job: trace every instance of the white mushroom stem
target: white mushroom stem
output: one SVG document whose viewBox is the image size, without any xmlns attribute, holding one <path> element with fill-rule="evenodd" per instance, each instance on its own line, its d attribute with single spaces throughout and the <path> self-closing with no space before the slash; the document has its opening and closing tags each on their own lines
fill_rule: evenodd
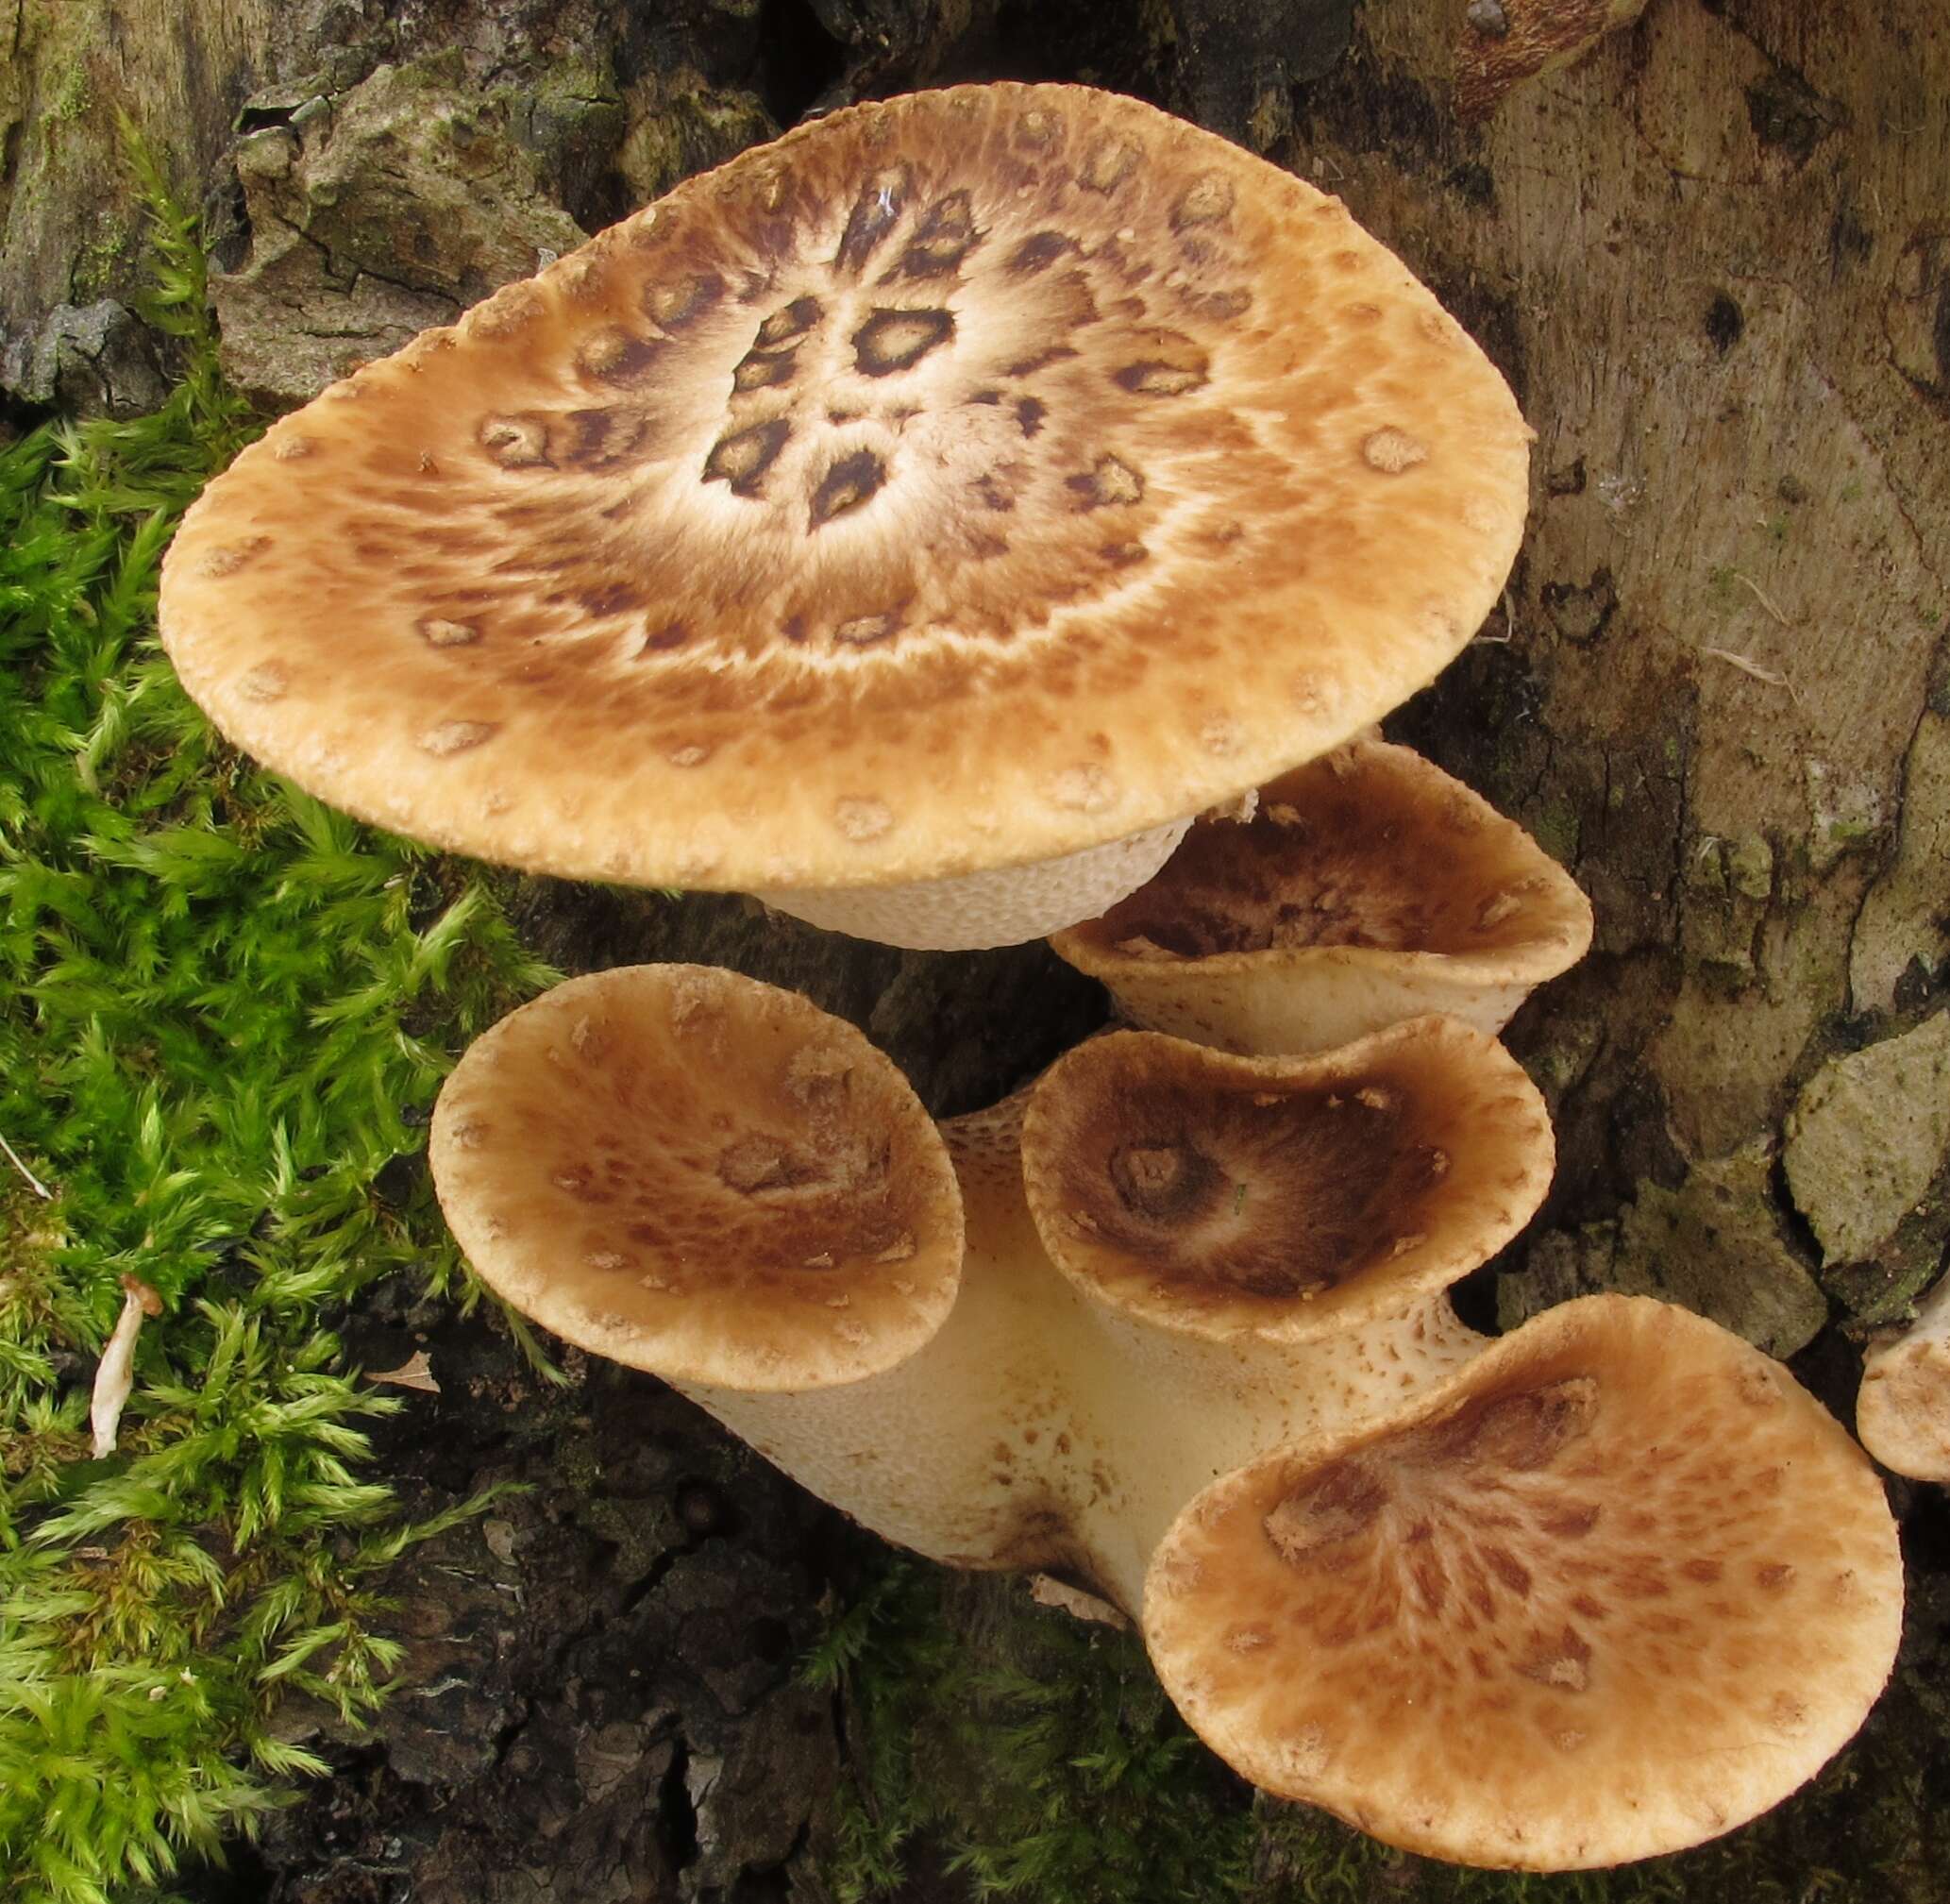
<svg viewBox="0 0 1950 1904">
<path fill-rule="evenodd" d="M 673 1384 L 795 1479 L 884 1538 L 946 1564 L 978 1570 L 1042 1569 L 1092 1586 L 1135 1618 L 1151 1553 L 1178 1512 L 1202 1487 L 1269 1449 L 1384 1412 L 1467 1360 L 1486 1340 L 1463 1325 L 1439 1293 L 1349 1336 L 1289 1344 L 1262 1339 L 1213 1343 L 1136 1323 L 1079 1293 L 1045 1255 L 1023 1193 L 1012 1138 L 1019 1102 L 943 1127 L 960 1177 L 968 1235 L 961 1294 L 946 1323 L 907 1362 L 861 1382 L 800 1393 L 753 1394 L 689 1383 Z"/>
<path fill-rule="evenodd" d="M 796 1478 L 880 1534 L 950 1565 L 1044 1572 L 1139 1617 L 1168 1689 L 1209 1744 L 1269 1790 L 1322 1803 L 1396 1843 L 1465 1861 L 1544 1869 L 1607 1862 L 1700 1842 L 1786 1794 L 1848 1735 L 1886 1677 L 1900 1621 L 1900 1559 L 1883 1494 L 1860 1451 L 1767 1358 L 1704 1321 L 1650 1301 L 1589 1297 L 1490 1344 L 1454 1318 L 1445 1291 L 1531 1216 L 1550 1176 L 1550 1126 L 1538 1095 L 1494 1040 L 1447 1019 L 1413 1020 L 1321 1058 L 1250 1059 L 1145 1033 L 1115 1033 L 1067 1054 L 1025 1095 L 937 1131 L 884 1058 L 802 1000 L 727 974 L 666 966 L 575 981 L 505 1020 L 457 1067 L 435 1113 L 430 1154 L 443 1203 L 470 1258 L 496 1288 L 574 1340 L 664 1375 Z"/>
<path fill-rule="evenodd" d="M 1150 881 L 1176 850 L 1191 823 L 1190 816 L 1167 825 L 1052 859 L 934 880 L 877 886 L 761 889 L 756 896 L 776 909 L 825 929 L 907 949 L 954 951 L 983 950 L 1029 942 L 1104 912 Z"/>
<path fill-rule="evenodd" d="M 443 1208 L 471 1263 L 515 1307 L 583 1347 L 660 1374 L 807 1486 L 889 1539 L 963 1567 L 1034 1567 L 1083 1577 L 1135 1613 L 1149 1551 L 1189 1495 L 1259 1451 L 1385 1407 L 1474 1350 L 1441 1292 L 1516 1232 L 1543 1195 L 1553 1153 L 1545 1106 L 1511 1058 L 1482 1034 L 1435 1019 L 1396 1027 L 1323 1059 L 1243 1059 L 1149 1034 L 1118 1033 L 1067 1054 L 1023 1098 L 938 1130 L 893 1066 L 858 1033 L 795 995 L 714 969 L 663 965 L 574 979 L 511 1015 L 472 1047 L 441 1093 L 429 1150 Z"/>
<path fill-rule="evenodd" d="M 1489 1034 L 1501 1030 L 1535 986 L 1565 970 L 1589 948 L 1593 918 L 1583 893 L 1520 827 L 1413 750 L 1367 736 L 1269 783 L 1244 821 L 1203 817 L 1152 882 L 1087 923 L 1051 935 L 1054 951 L 1104 984 L 1130 1022 L 1244 1053 L 1322 1052 L 1418 1014 L 1445 1013 Z"/>
<path fill-rule="evenodd" d="M 1857 1432 L 1867 1451 L 1886 1468 L 1914 1479 L 1950 1484 L 1950 1277 L 1945 1277 L 1923 1303 L 1908 1331 L 1884 1338 L 1866 1355 L 1857 1413 Z"/>
<path fill-rule="evenodd" d="M 156 1291 L 131 1275 L 125 1274 L 121 1280 L 125 1294 L 123 1308 L 99 1360 L 92 1394 L 92 1457 L 99 1460 L 116 1450 L 120 1417 L 132 1388 L 132 1366 L 139 1335 L 145 1317 L 161 1314 L 161 1302 Z"/>
</svg>

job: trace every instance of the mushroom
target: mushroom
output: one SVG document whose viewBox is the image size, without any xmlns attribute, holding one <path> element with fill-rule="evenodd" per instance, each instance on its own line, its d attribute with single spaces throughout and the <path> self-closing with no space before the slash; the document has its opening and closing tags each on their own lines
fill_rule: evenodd
<svg viewBox="0 0 1950 1904">
<path fill-rule="evenodd" d="M 1901 1627 L 1902 1572 L 1895 1529 L 1873 1469 L 1833 1419 L 1769 1358 L 1704 1318 L 1641 1298 L 1594 1295 L 1538 1316 L 1382 1423 L 1368 1422 L 1265 1455 L 1194 1499 L 1157 1548 L 1146 1587 L 1144 1631 L 1162 1681 L 1194 1728 L 1238 1771 L 1268 1790 L 1321 1806 L 1393 1845 L 1458 1862 L 1553 1870 L 1605 1865 L 1687 1847 L 1738 1826 L 1794 1791 L 1855 1732 L 1889 1677 Z"/>
<path fill-rule="evenodd" d="M 1323 1802 L 1391 1840 L 1489 1862 L 1594 1862 L 1702 1839 L 1792 1788 L 1861 1716 L 1893 1649 L 1893 1534 L 1872 1471 L 1815 1405 L 1739 1340 L 1675 1308 L 1602 1297 L 1550 1312 L 1493 1345 L 1460 1324 L 1442 1293 L 1531 1215 L 1550 1176 L 1550 1124 L 1538 1093 L 1493 1038 L 1450 1020 L 1414 1020 L 1320 1057 L 1248 1059 L 1148 1033 L 1113 1033 L 1067 1055 L 1027 1092 L 933 1133 L 914 1096 L 857 1033 L 771 986 L 695 967 L 647 967 L 574 982 L 516 1012 L 462 1057 L 436 1108 L 430 1152 L 439 1195 L 469 1259 L 494 1289 L 574 1340 L 665 1375 L 798 1479 L 885 1537 L 958 1566 L 1035 1569 L 1141 1617 L 1168 1688 L 1218 1750 L 1270 1789 Z M 1518 1741 L 1475 1795 L 1402 1785 L 1387 1743 L 1423 1701 Z M 1716 1810 L 1698 1773 L 1639 1763 L 1660 1697 L 1734 1770 Z M 1626 1807 L 1606 1838 L 1582 1798 L 1531 1779 L 1541 1722 L 1557 1755 L 1620 1779 Z M 1841 1663 L 1832 1685 L 1798 1691 L 1816 1643 Z M 1740 1724 L 1698 1713 L 1695 1683 L 1724 1689 Z M 1350 1647 L 1362 1653 L 1378 1689 L 1364 1706 Z M 1358 1619 L 1334 1595 L 1377 1590 Z"/>
<path fill-rule="evenodd" d="M 938 1133 L 895 1067 L 858 1033 L 795 994 L 716 969 L 677 965 L 606 971 L 565 982 L 505 1019 L 473 1045 L 441 1093 L 429 1149 L 447 1220 L 464 1251 L 506 1299 L 580 1347 L 660 1372 L 681 1388 L 759 1392 L 815 1390 L 858 1381 L 909 1356 L 941 1326 L 953 1306 L 963 1252 L 960 1197 Z"/>
<path fill-rule="evenodd" d="M 1027 1094 L 1020 1136 L 1020 1194 L 1047 1260 L 1084 1300 L 1085 1338 L 1073 1366 L 1096 1368 L 1116 1491 L 1075 1508 L 1099 1583 L 1135 1614 L 1151 1552 L 1185 1502 L 1216 1476 L 1271 1448 L 1341 1424 L 1385 1414 L 1474 1355 L 1485 1340 L 1457 1319 L 1445 1291 L 1512 1239 L 1544 1198 L 1555 1153 L 1547 1107 L 1521 1070 L 1495 1041 L 1454 1021 L 1430 1018 L 1395 1026 L 1327 1054 L 1298 1058 L 1243 1058 L 1149 1032 L 1112 1033 L 1061 1057 Z"/>
<path fill-rule="evenodd" d="M 1051 945 L 1067 962 L 1107 985 L 1124 1015 L 1137 1024 L 1249 1053 L 1322 1051 L 1417 1013 L 1446 1012 L 1490 1034 L 1502 1029 L 1534 986 L 1564 971 L 1588 950 L 1592 929 L 1591 906 L 1572 879 L 1516 824 L 1412 750 L 1368 736 L 1265 785 L 1247 820 L 1202 819 L 1156 878 L 1098 918 L 1053 935 Z"/>
<path fill-rule="evenodd" d="M 1857 1407 L 1857 1431 L 1867 1451 L 1886 1468 L 1911 1478 L 1950 1484 L 1950 1277 L 1945 1278 L 1923 1303 L 1908 1331 L 1886 1336 L 1867 1352 Z"/>
<path fill-rule="evenodd" d="M 810 1488 L 889 1538 L 959 1566 L 1033 1566 L 1075 1574 L 1135 1613 L 1150 1548 L 1191 1492 L 1257 1452 L 1442 1373 L 1479 1344 L 1449 1310 L 1441 1290 L 1509 1239 L 1544 1194 L 1553 1150 L 1546 1111 L 1521 1070 L 1490 1038 L 1438 1019 L 1399 1027 L 1327 1058 L 1252 1061 L 1147 1034 L 1117 1033 L 1069 1053 L 1030 1092 L 936 1130 L 892 1066 L 855 1031 L 795 995 L 710 968 L 650 965 L 571 981 L 510 1015 L 467 1052 L 441 1092 L 429 1151 L 442 1208 L 475 1271 L 511 1305 L 580 1346 L 664 1376 Z M 1198 1185 L 1160 1189 L 1143 1145 L 1103 1145 L 1106 1108 L 1121 1105 L 1138 1133 L 1169 1130 Z M 1115 1218 L 1135 1170 L 1145 1235 L 1126 1235 Z"/>
<path fill-rule="evenodd" d="M 817 923 L 908 945 L 977 947 L 1023 940 L 1100 913 L 1162 865 L 1193 816 L 1341 741 L 1424 683 L 1460 649 L 1498 595 L 1521 534 L 1529 433 L 1501 376 L 1424 288 L 1334 199 L 1230 144 L 1133 100 L 1079 88 L 1005 84 L 916 94 L 835 112 L 709 173 L 277 423 L 188 512 L 163 570 L 160 628 L 184 685 L 232 740 L 317 795 L 373 822 L 490 860 L 576 878 L 748 890 Z"/>
</svg>

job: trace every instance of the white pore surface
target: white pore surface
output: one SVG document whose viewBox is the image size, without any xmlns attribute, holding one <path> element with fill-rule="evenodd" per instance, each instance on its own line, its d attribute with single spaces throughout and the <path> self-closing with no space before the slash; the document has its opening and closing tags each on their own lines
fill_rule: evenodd
<svg viewBox="0 0 1950 1904">
<path fill-rule="evenodd" d="M 1163 826 L 1057 858 L 937 880 L 862 888 L 792 888 L 761 890 L 756 896 L 772 907 L 819 927 L 906 949 L 953 951 L 984 950 L 1024 943 L 1096 917 L 1152 879 L 1174 851 L 1192 822 L 1188 816 Z"/>
</svg>

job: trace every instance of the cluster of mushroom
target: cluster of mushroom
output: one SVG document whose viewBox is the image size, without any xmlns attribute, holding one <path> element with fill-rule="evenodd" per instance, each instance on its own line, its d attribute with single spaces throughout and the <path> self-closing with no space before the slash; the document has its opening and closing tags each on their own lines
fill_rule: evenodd
<svg viewBox="0 0 1950 1904">
<path fill-rule="evenodd" d="M 1103 1595 L 1138 1619 L 1163 1681 L 1193 1727 L 1247 1778 L 1415 1850 L 1463 1862 L 1552 1869 L 1609 1863 L 1691 1845 L 1751 1817 L 1803 1782 L 1857 1727 L 1891 1670 L 1902 1607 L 1896 1535 L 1873 1470 L 1838 1425 L 1761 1353 L 1687 1311 L 1639 1299 L 1595 1297 L 1559 1306 L 1493 1344 L 1460 1324 L 1444 1291 L 1522 1226 L 1547 1188 L 1554 1146 L 1540 1097 L 1493 1037 L 1448 1017 L 1413 1017 L 1320 1055 L 1246 1057 L 1153 1032 L 1116 1031 L 1073 1051 L 1017 1098 L 936 1128 L 885 1057 L 798 996 L 706 967 L 642 967 L 574 980 L 510 1017 L 468 1052 L 441 1097 L 430 1149 L 444 1208 L 470 1261 L 506 1299 L 575 1343 L 664 1376 L 801 1482 L 887 1538 L 953 1566 L 1038 1569 Z"/>
<path fill-rule="evenodd" d="M 1521 533 L 1528 435 L 1503 379 L 1401 263 L 1304 183 L 1135 102 L 1073 88 L 999 86 L 924 94 L 838 113 L 704 177 L 275 426 L 190 512 L 163 575 L 162 635 L 191 692 L 246 748 L 352 812 L 445 845 L 565 875 L 752 890 L 814 921 L 915 946 L 993 946 L 1053 931 L 1061 955 L 1104 980 L 1135 1025 L 1077 1049 L 1003 1105 L 936 1127 L 882 1053 L 798 997 L 706 968 L 646 967 L 572 981 L 510 1017 L 469 1051 L 440 1099 L 430 1147 L 442 1202 L 470 1260 L 505 1298 L 578 1344 L 664 1375 L 805 1483 L 885 1536 L 953 1565 L 1038 1568 L 1105 1595 L 1140 1622 L 1164 1682 L 1199 1732 L 1253 1780 L 1435 1856 L 1546 1869 L 1604 1863 L 1698 1842 L 1791 1791 L 1855 1729 L 1890 1671 L 1901 1611 L 1895 1534 L 1872 1467 L 1831 1420 L 1761 1355 L 1690 1314 L 1622 1297 L 1573 1302 L 1491 1343 L 1461 1325 L 1445 1292 L 1529 1220 L 1553 1167 L 1545 1106 L 1495 1036 L 1526 991 L 1585 950 L 1589 907 L 1523 834 L 1431 766 L 1365 732 L 1454 656 L 1496 598 Z"/>
</svg>

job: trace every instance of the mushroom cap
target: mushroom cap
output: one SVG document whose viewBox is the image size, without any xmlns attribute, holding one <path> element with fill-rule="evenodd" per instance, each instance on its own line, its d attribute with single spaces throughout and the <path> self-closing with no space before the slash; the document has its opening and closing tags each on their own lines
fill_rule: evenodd
<svg viewBox="0 0 1950 1904">
<path fill-rule="evenodd" d="M 1403 1310 L 1477 1267 L 1515 1235 L 1544 1198 L 1555 1153 L 1547 1106 L 1521 1069 L 1495 1040 L 1450 1019 L 1430 1017 L 1389 1028 L 1328 1054 L 1304 1058 L 1245 1058 L 1152 1032 L 1114 1032 L 1066 1053 L 1034 1085 L 1024 1120 L 1022 1149 L 1025 1192 L 1046 1251 L 1069 1280 L 1116 1310 L 1184 1334 L 1313 1342 Z"/>
<path fill-rule="evenodd" d="M 567 876 L 744 889 L 882 885 L 1034 862 L 1133 835 L 1236 794 L 1342 739 L 1434 677 L 1493 603 L 1518 546 L 1526 504 L 1527 432 L 1504 379 L 1430 294 L 1335 200 L 1225 142 L 1132 100 L 1073 87 L 996 85 L 911 95 L 833 113 L 707 174 L 277 423 L 205 492 L 178 531 L 160 588 L 162 638 L 188 690 L 240 746 L 350 813 L 458 851 Z"/>
<path fill-rule="evenodd" d="M 1506 1337 L 1390 1422 L 1275 1452 L 1214 1484 L 1186 1508 L 1155 1553 L 1147 1581 L 1145 1632 L 1162 1679 L 1194 1728 L 1240 1773 L 1274 1793 L 1322 1806 L 1389 1844 L 1460 1862 L 1554 1870 L 1605 1865 L 1689 1846 L 1742 1823 L 1795 1790 L 1853 1734 L 1887 1680 L 1900 1632 L 1903 1579 L 1895 1528 L 1872 1466 L 1834 1421 L 1768 1357 L 1704 1319 L 1648 1300 L 1601 1295 L 1562 1306 Z"/>
<path fill-rule="evenodd" d="M 1946 1280 L 1925 1304 L 1917 1324 L 1907 1333 L 1876 1343 L 1866 1356 L 1857 1405 L 1857 1433 L 1867 1451 L 1887 1469 L 1914 1479 L 1950 1484 L 1950 1280 Z"/>
<path fill-rule="evenodd" d="M 1453 1011 L 1487 1032 L 1499 1029 L 1530 988 L 1567 970 L 1589 947 L 1592 907 L 1572 880 L 1522 829 L 1413 750 L 1366 737 L 1285 774 L 1262 788 L 1251 819 L 1205 818 L 1195 824 L 1167 866 L 1148 884 L 1095 919 L 1052 935 L 1051 946 L 1068 962 L 1108 985 L 1138 1022 L 1237 1047 L 1269 1049 L 1262 1036 L 1281 1036 L 1280 1049 L 1320 1049 L 1420 1011 Z"/>
<path fill-rule="evenodd" d="M 796 994 L 715 968 L 669 965 L 626 968 L 568 981 L 511 1014 L 471 1046 L 441 1091 L 429 1147 L 439 1200 L 461 1248 L 484 1281 L 514 1307 L 582 1348 L 678 1381 L 747 1391 L 796 1390 L 854 1382 L 905 1360 L 938 1330 L 955 1301 L 964 1245 L 960 1191 L 938 1131 L 896 1067 L 858 1032 Z"/>
</svg>

